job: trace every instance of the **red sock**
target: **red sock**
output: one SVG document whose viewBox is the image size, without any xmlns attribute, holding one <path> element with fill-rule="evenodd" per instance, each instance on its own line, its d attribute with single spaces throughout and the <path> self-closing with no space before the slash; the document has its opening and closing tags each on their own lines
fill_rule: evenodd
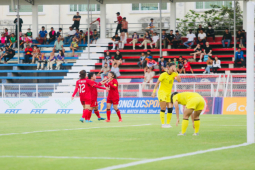
<svg viewBox="0 0 255 170">
<path fill-rule="evenodd" d="M 111 110 L 109 108 L 107 111 L 107 120 L 110 120 Z"/>
<path fill-rule="evenodd" d="M 119 110 L 120 109 L 116 110 L 117 116 L 118 114 L 119 119 L 121 119 L 121 114 Z"/>
<path fill-rule="evenodd" d="M 98 110 L 94 110 L 94 112 L 99 119 L 100 117 L 101 119 L 100 114 Z"/>
<path fill-rule="evenodd" d="M 89 114 L 89 110 L 87 109 L 85 109 L 83 115 L 85 119 L 86 120 L 90 120 L 88 118 Z"/>
<path fill-rule="evenodd" d="M 88 120 L 90 120 L 92 115 L 92 110 L 88 110 Z"/>
<path fill-rule="evenodd" d="M 82 118 L 85 118 L 85 108 L 83 111 Z"/>
</svg>

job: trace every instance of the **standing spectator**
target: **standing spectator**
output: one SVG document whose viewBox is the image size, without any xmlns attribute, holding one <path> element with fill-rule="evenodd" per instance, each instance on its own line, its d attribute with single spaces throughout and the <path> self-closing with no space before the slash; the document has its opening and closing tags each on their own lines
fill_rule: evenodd
<svg viewBox="0 0 255 170">
<path fill-rule="evenodd" d="M 184 59 L 183 71 L 185 75 L 186 73 L 187 72 L 191 72 L 193 75 L 194 73 L 191 67 L 189 61 L 188 63 L 187 59 Z"/>
<path fill-rule="evenodd" d="M 10 39 L 10 44 L 9 49 L 12 45 L 13 50 L 16 46 L 17 40 L 14 34 L 15 33 L 12 33 Z"/>
<path fill-rule="evenodd" d="M 50 54 L 49 58 L 48 56 L 47 65 L 47 69 L 49 70 L 53 70 L 53 65 L 55 62 L 55 60 L 54 49 Z"/>
<path fill-rule="evenodd" d="M 207 66 L 204 72 L 202 73 L 205 74 L 207 73 L 210 74 L 210 70 L 212 67 L 213 61 L 212 57 L 209 56 L 207 62 Z"/>
<path fill-rule="evenodd" d="M 167 47 L 167 35 L 165 30 L 163 30 L 162 33 L 162 39 L 161 37 L 162 41 L 163 47 L 165 50 Z M 160 39 L 158 39 L 157 43 L 157 47 L 160 47 Z"/>
<path fill-rule="evenodd" d="M 59 28 L 59 31 L 57 33 L 57 38 L 61 36 L 62 32 L 62 28 Z"/>
<path fill-rule="evenodd" d="M 117 14 L 117 21 L 114 22 L 116 23 L 117 22 L 118 23 L 115 34 L 118 34 L 118 31 L 119 29 L 121 33 L 122 32 L 121 28 L 122 30 L 122 20 L 123 20 L 121 16 L 120 17 L 120 12 L 115 13 Z"/>
<path fill-rule="evenodd" d="M 220 67 L 221 69 L 221 62 L 216 55 L 213 62 L 212 72 L 217 74 L 217 71 Z"/>
<path fill-rule="evenodd" d="M 143 81 L 142 89 L 144 89 L 145 85 L 149 83 L 150 83 L 150 89 L 151 89 L 153 82 L 153 77 L 155 76 L 155 72 L 150 70 L 151 69 L 147 69 L 145 74 L 144 77 L 144 83 Z"/>
<path fill-rule="evenodd" d="M 191 49 L 191 48 L 194 43 L 194 38 L 196 37 L 195 34 L 193 34 L 191 29 L 190 29 L 188 34 L 187 35 L 188 40 L 183 44 L 189 49 Z M 189 44 L 191 45 L 188 45 Z"/>
<path fill-rule="evenodd" d="M 179 47 L 177 48 L 180 48 L 180 44 L 182 43 L 182 35 L 178 33 L 180 32 L 178 30 L 174 31 L 176 32 L 175 37 L 173 41 L 173 47 L 175 48 Z"/>
<path fill-rule="evenodd" d="M 238 66 L 238 62 L 241 62 L 241 66 L 243 66 L 240 68 L 245 68 L 245 60 L 243 55 L 244 55 L 243 51 L 241 51 L 241 48 L 238 48 L 238 50 L 235 55 L 235 57 L 234 66 L 237 67 Z"/>
<path fill-rule="evenodd" d="M 59 51 L 59 55 L 58 53 L 56 64 L 57 64 L 56 69 L 56 70 L 60 70 L 60 67 L 61 65 L 64 61 L 64 55 L 63 51 Z"/>
<path fill-rule="evenodd" d="M 150 44 L 152 50 L 153 48 L 153 44 L 155 44 L 155 49 L 159 48 L 158 47 L 159 37 L 155 31 L 153 34 L 154 36 L 152 38 L 152 42 Z"/>
<path fill-rule="evenodd" d="M 115 73 L 117 78 L 118 77 L 121 75 L 120 72 L 119 68 L 117 64 L 118 63 L 114 63 L 113 68 L 112 66 L 111 71 Z"/>
<path fill-rule="evenodd" d="M 204 30 L 200 30 L 200 33 L 198 35 L 197 44 L 202 43 L 203 43 L 203 48 L 205 48 L 206 38 L 206 34 L 202 31 Z"/>
<path fill-rule="evenodd" d="M 148 58 L 147 65 L 147 69 L 148 67 L 151 71 L 155 69 L 154 68 L 157 64 L 157 62 L 152 59 L 152 56 L 149 56 Z"/>
<path fill-rule="evenodd" d="M 90 41 L 93 35 L 93 33 L 91 29 L 92 28 L 89 28 L 89 44 L 90 42 Z M 85 42 L 87 42 L 88 44 L 88 28 L 85 34 Z"/>
<path fill-rule="evenodd" d="M 101 79 L 104 80 L 104 77 L 107 77 L 108 73 L 110 70 L 110 69 L 107 63 L 105 63 L 102 68 L 98 74 L 98 76 L 101 75 Z M 101 72 L 102 72 L 102 73 L 101 74 Z"/>
<path fill-rule="evenodd" d="M 34 45 L 33 47 L 32 58 L 32 63 L 35 63 L 35 60 L 39 57 L 37 56 L 41 55 L 41 53 L 40 49 L 36 46 L 38 45 Z"/>
<path fill-rule="evenodd" d="M 32 39 L 32 33 L 30 28 L 28 28 L 27 31 L 26 35 Z"/>
<path fill-rule="evenodd" d="M 56 32 L 53 27 L 51 27 L 51 31 L 49 33 L 49 38 L 50 36 L 49 40 L 49 44 L 54 41 L 56 40 Z"/>
<path fill-rule="evenodd" d="M 142 47 L 144 44 L 144 49 L 147 49 L 147 44 L 150 43 L 151 43 L 151 38 L 148 32 L 146 32 L 144 36 L 144 42 L 143 40 L 142 45 L 141 43 L 139 47 Z"/>
<path fill-rule="evenodd" d="M 74 57 L 74 51 L 77 51 L 79 47 L 75 37 L 74 37 L 72 42 L 70 46 L 70 48 L 72 51 L 72 57 Z M 62 50 L 61 52 L 63 52 Z"/>
<path fill-rule="evenodd" d="M 173 30 L 170 30 L 170 33 L 167 37 L 168 44 L 169 43 L 173 43 L 175 35 L 173 34 Z"/>
<path fill-rule="evenodd" d="M 74 22 L 72 26 L 73 30 L 75 26 L 76 29 L 79 29 L 81 17 L 79 14 L 79 12 L 77 12 L 76 15 L 73 16 L 73 20 Z"/>
<path fill-rule="evenodd" d="M 167 63 L 166 65 L 166 62 L 163 57 L 161 57 L 159 63 L 160 75 L 163 69 L 163 71 L 165 71 Z"/>
<path fill-rule="evenodd" d="M 31 48 L 32 43 L 32 39 L 25 34 L 24 35 L 23 41 L 24 43 L 24 48 L 28 47 L 27 46 L 28 44 Z"/>
<path fill-rule="evenodd" d="M 3 32 L 1 35 L 0 47 L 1 46 L 6 46 L 7 44 L 7 39 L 4 34 Z"/>
<path fill-rule="evenodd" d="M 126 17 L 124 17 L 122 23 L 122 32 L 126 33 L 127 38 L 129 34 L 128 33 L 128 22 L 126 21 Z"/>
<path fill-rule="evenodd" d="M 95 45 L 99 37 L 99 34 L 98 34 L 96 29 L 94 29 L 94 32 L 91 39 L 91 45 L 93 41 L 95 41 Z"/>
<path fill-rule="evenodd" d="M 223 35 L 222 42 L 223 48 L 225 48 L 225 42 L 227 42 L 228 43 L 227 48 L 231 47 L 230 46 L 231 40 L 232 42 L 232 37 L 231 32 L 230 34 L 228 27 L 227 29 L 226 27 L 225 32 Z"/>
<path fill-rule="evenodd" d="M 237 42 L 240 42 L 239 47 L 240 48 L 245 48 L 245 37 L 243 33 L 239 30 L 236 37 Z"/>
<path fill-rule="evenodd" d="M 66 37 L 64 38 L 65 44 L 71 44 L 69 43 L 73 40 L 72 39 L 75 35 L 76 31 L 72 29 L 74 28 L 73 27 L 69 27 L 69 32 L 68 32 Z"/>
<path fill-rule="evenodd" d="M 153 23 L 154 19 L 152 18 L 149 20 L 152 22 L 149 23 L 149 27 L 148 27 L 150 31 L 151 36 L 152 35 L 155 27 Z"/>
<path fill-rule="evenodd" d="M 6 46 L 5 49 L 5 53 L 2 54 L 0 60 L 0 62 L 2 58 L 4 58 L 4 62 L 6 65 L 7 61 L 11 60 L 14 56 L 15 55 L 15 51 L 13 49 L 9 48 Z"/>
<path fill-rule="evenodd" d="M 178 66 L 178 70 L 176 70 L 180 72 L 178 73 L 182 73 L 184 64 L 182 56 L 179 57 Z"/>
<path fill-rule="evenodd" d="M 116 32 L 115 37 L 114 35 L 111 39 L 113 44 L 113 48 L 110 50 L 115 50 L 116 44 L 119 44 L 120 40 L 120 38 Z"/>
<path fill-rule="evenodd" d="M 106 64 L 109 66 L 107 67 L 110 67 L 110 63 L 111 57 L 109 50 L 108 49 L 104 55 L 104 59 L 103 59 L 102 63 L 103 67 L 105 63 Z"/>
<path fill-rule="evenodd" d="M 25 49 L 24 63 L 25 63 L 29 64 L 30 62 L 30 57 L 32 57 L 32 53 L 33 51 L 32 47 L 28 44 Z"/>
<path fill-rule="evenodd" d="M 196 36 L 198 40 L 198 35 L 201 31 L 202 29 L 204 33 L 205 31 L 204 27 L 203 29 L 201 24 L 200 26 L 199 24 L 199 28 L 197 29 Z"/>
<path fill-rule="evenodd" d="M 135 50 L 135 44 L 138 42 L 139 36 L 135 31 L 134 34 L 132 36 L 132 41 L 129 43 L 132 44 L 133 42 L 133 50 Z"/>
<path fill-rule="evenodd" d="M 124 46 L 127 41 L 127 37 L 125 33 L 126 32 L 122 32 L 120 38 L 119 48 L 122 50 L 124 49 Z"/>
<path fill-rule="evenodd" d="M 15 33 L 17 40 L 18 38 L 18 19 L 17 17 L 14 21 L 15 26 L 16 25 Z M 22 18 L 19 18 L 19 32 L 22 32 L 22 26 L 23 22 Z"/>
<path fill-rule="evenodd" d="M 190 53 L 191 56 L 192 54 L 195 61 L 196 59 L 197 54 L 199 57 L 202 53 L 202 49 L 200 44 L 197 44 L 197 45 L 194 50 L 194 53 Z"/>
<path fill-rule="evenodd" d="M 44 26 L 42 26 L 42 29 L 39 33 L 39 37 L 36 38 L 36 39 L 40 44 L 44 44 L 47 40 L 47 31 L 46 31 Z"/>
<path fill-rule="evenodd" d="M 37 70 L 42 70 L 44 69 L 44 65 L 46 61 L 45 56 L 45 55 L 43 52 L 42 54 L 38 56 L 37 65 Z M 40 68 L 41 65 L 41 69 Z"/>
<path fill-rule="evenodd" d="M 58 37 L 56 42 L 55 40 L 53 51 L 54 50 L 56 52 L 61 51 L 59 50 L 63 51 L 64 54 L 65 52 L 65 50 L 63 46 L 64 44 L 62 40 L 61 41 L 61 37 Z"/>
<path fill-rule="evenodd" d="M 203 56 L 208 55 L 208 57 L 212 57 L 212 49 L 210 45 L 209 46 L 209 42 L 206 42 L 206 47 L 204 49 L 203 53 L 201 53 L 199 62 L 203 62 L 202 61 Z"/>
<path fill-rule="evenodd" d="M 120 66 L 122 63 L 122 55 L 121 55 L 119 50 L 117 50 L 113 60 L 112 62 L 112 66 L 113 65 L 116 63 L 119 68 L 119 64 Z"/>
<path fill-rule="evenodd" d="M 141 69 L 145 67 L 147 65 L 144 65 L 145 59 L 145 54 L 143 53 L 141 53 L 141 55 L 139 59 L 139 62 L 137 63 L 139 67 L 140 69 L 141 67 Z"/>
<path fill-rule="evenodd" d="M 206 37 L 213 37 L 213 41 L 215 42 L 215 35 L 214 28 L 213 30 L 211 25 L 210 24 L 206 32 Z"/>
</svg>

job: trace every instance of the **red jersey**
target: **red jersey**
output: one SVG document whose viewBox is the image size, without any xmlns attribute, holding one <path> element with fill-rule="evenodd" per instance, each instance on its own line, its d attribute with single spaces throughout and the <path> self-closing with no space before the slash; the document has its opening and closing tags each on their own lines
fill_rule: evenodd
<svg viewBox="0 0 255 170">
<path fill-rule="evenodd" d="M 99 27 L 100 25 L 100 18 L 98 18 L 95 20 L 99 22 Z"/>
<path fill-rule="evenodd" d="M 76 84 L 76 88 L 74 93 L 73 94 L 73 98 L 74 96 L 78 90 L 79 92 L 80 100 L 82 101 L 91 100 L 91 94 L 92 88 L 95 84 L 95 82 L 88 79 L 81 79 L 77 81 Z"/>
<path fill-rule="evenodd" d="M 118 24 L 122 24 L 122 17 L 121 16 L 117 16 L 117 18 Z"/>
<path fill-rule="evenodd" d="M 93 101 L 97 101 L 98 94 L 97 89 L 97 87 L 93 86 L 91 92 L 91 100 Z M 95 82 L 93 83 L 96 85 L 100 86 L 103 84 Z"/>
<path fill-rule="evenodd" d="M 111 100 L 114 101 L 119 100 L 118 84 L 118 81 L 115 79 L 113 79 L 113 80 L 106 84 L 105 85 L 105 86 L 110 88 L 110 91 L 109 89 L 107 100 Z"/>
<path fill-rule="evenodd" d="M 188 61 L 185 65 L 184 63 L 184 67 L 186 71 L 190 71 L 191 67 L 189 62 Z"/>
</svg>

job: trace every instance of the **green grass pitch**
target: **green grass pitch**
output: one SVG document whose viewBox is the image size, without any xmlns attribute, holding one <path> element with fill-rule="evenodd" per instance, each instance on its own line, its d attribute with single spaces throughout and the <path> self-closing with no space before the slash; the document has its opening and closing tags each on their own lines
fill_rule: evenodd
<svg viewBox="0 0 255 170">
<path fill-rule="evenodd" d="M 0 135 L 0 170 L 30 170 L 34 169 L 39 170 L 83 170 L 98 169 L 116 165 L 139 161 L 145 159 L 156 158 L 181 154 L 202 150 L 245 143 L 246 141 L 246 116 L 214 115 L 201 115 L 200 136 L 192 136 L 193 132 L 192 123 L 190 122 L 186 136 L 177 136 L 181 129 L 181 123 L 177 128 L 175 125 L 176 119 L 174 114 L 171 123 L 173 127 L 169 129 L 162 129 L 160 123 L 159 115 L 123 115 L 123 123 L 117 123 L 117 114 L 112 114 L 112 119 L 110 123 L 101 122 L 97 121 L 94 113 L 92 116 L 93 123 L 79 123 L 80 115 L 8 115 L 0 114 L 0 134 L 10 134 L 8 135 Z M 124 168 L 126 170 L 130 169 L 135 170 L 164 170 L 173 169 L 196 170 L 215 169 L 219 170 L 224 169 L 229 170 L 233 169 L 248 170 L 255 170 L 255 144 L 250 145 L 237 148 L 218 151 L 168 160 L 160 161 Z M 37 132 L 25 134 L 24 132 L 31 132 L 36 130 Z M 13 157 L 15 156 L 31 156 L 29 157 Z M 129 126 L 131 125 L 144 125 L 142 126 Z M 42 158 L 37 156 L 50 156 Z M 56 131 L 45 131 L 47 130 L 58 130 Z M 101 117 L 106 117 L 103 113 Z"/>
</svg>

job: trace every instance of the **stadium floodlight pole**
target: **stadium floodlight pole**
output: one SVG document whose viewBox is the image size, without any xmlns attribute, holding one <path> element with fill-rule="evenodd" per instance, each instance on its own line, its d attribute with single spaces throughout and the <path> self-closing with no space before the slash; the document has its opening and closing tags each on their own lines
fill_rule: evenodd
<svg viewBox="0 0 255 170">
<path fill-rule="evenodd" d="M 160 0 L 159 6 L 160 14 L 160 59 L 162 56 L 162 0 Z"/>
<path fill-rule="evenodd" d="M 88 41 L 87 39 L 88 54 L 88 58 L 90 61 L 90 34 L 89 30 L 90 26 L 89 21 L 89 15 L 90 7 L 89 9 L 90 1 L 91 0 L 87 0 L 88 4 L 87 4 L 88 18 L 88 23 L 87 21 L 88 25 L 88 33 L 87 37 Z"/>
<path fill-rule="evenodd" d="M 235 57 L 236 49 L 236 0 L 234 0 L 234 55 Z"/>
<path fill-rule="evenodd" d="M 18 47 L 18 65 L 20 62 L 20 37 L 19 39 L 20 30 L 19 32 L 20 27 L 20 23 L 19 8 L 19 0 L 17 0 L 17 23 L 16 21 L 17 27 L 17 32 L 18 36 L 17 34 L 17 39 L 18 45 L 17 43 Z"/>
<path fill-rule="evenodd" d="M 255 3 L 250 1 L 251 2 L 247 2 L 247 38 L 247 44 L 246 42 L 247 49 L 246 53 L 247 55 L 246 60 L 247 58 L 247 69 L 246 73 L 247 77 L 246 79 L 247 85 L 247 94 L 246 92 L 247 98 L 247 143 L 253 143 L 255 142 L 254 135 L 255 135 L 254 132 L 254 9 Z"/>
</svg>

